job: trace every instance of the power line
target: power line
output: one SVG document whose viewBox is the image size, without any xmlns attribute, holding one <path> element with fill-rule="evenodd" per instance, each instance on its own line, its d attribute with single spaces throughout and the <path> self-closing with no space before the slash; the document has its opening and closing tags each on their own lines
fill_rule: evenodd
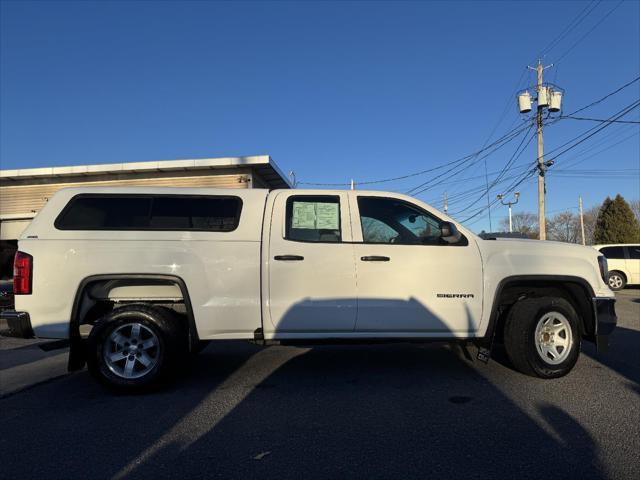
<svg viewBox="0 0 640 480">
<path fill-rule="evenodd" d="M 635 121 L 613 120 L 609 120 L 590 118 L 582 117 L 578 117 L 567 115 L 569 116 L 561 116 L 558 118 L 563 119 L 569 119 L 587 121 L 591 121 L 605 123 L 603 122 L 611 123 L 615 123 L 636 124 L 640 124 L 640 121 Z"/>
<path fill-rule="evenodd" d="M 512 192 L 520 185 L 529 178 L 530 178 L 536 173 L 536 169 L 533 168 L 527 172 L 517 181 L 510 186 L 504 194 L 508 194 Z M 610 123 L 606 123 L 588 136 L 580 140 L 570 147 L 554 157 L 555 158 L 565 153 L 599 132 L 612 124 Z M 612 116 L 619 118 L 619 117 L 627 114 L 627 113 L 640 105 L 640 101 L 639 101 L 626 107 Z M 498 202 L 494 201 L 490 206 L 481 208 L 475 213 L 462 220 L 461 222 L 465 223 L 481 214 L 484 211 L 490 208 Z M 466 210 L 465 208 L 459 212 L 453 213 L 453 216 Z M 583 136 L 584 133 L 574 138 L 574 140 Z M 624 178 L 620 176 L 613 176 L 610 178 Z M 566 145 L 571 142 L 567 142 L 562 146 Z"/>
<path fill-rule="evenodd" d="M 563 174 L 565 173 L 558 174 L 554 174 L 554 176 L 565 178 L 582 178 L 587 179 L 589 178 L 598 180 L 605 179 L 634 179 L 640 177 L 640 172 L 630 173 L 629 172 L 625 173 L 613 174 L 599 173 L 595 175 L 585 174 Z"/>
<path fill-rule="evenodd" d="M 413 195 L 418 195 L 429 189 L 441 184 L 442 182 L 431 183 L 458 168 L 462 167 L 466 169 L 470 167 L 486 157 L 492 154 L 509 143 L 516 138 L 528 128 L 526 127 L 520 129 L 498 144 L 498 140 L 483 150 L 487 151 L 494 146 L 496 147 L 484 156 L 478 158 L 478 152 L 463 158 L 464 162 L 458 162 L 458 164 L 446 171 L 441 173 L 433 178 L 426 181 L 408 190 L 406 193 Z M 465 170 L 459 170 L 452 174 L 452 177 L 463 172 Z M 467 164 L 468 160 L 472 160 L 472 164 Z"/>
<path fill-rule="evenodd" d="M 511 185 L 502 191 L 506 195 L 510 193 L 519 185 L 525 180 L 535 174 L 536 172 L 535 162 L 530 162 L 529 166 L 524 173 L 516 175 L 503 179 L 500 183 L 510 179 L 516 178 L 516 180 L 510 184 Z M 489 209 L 498 202 L 496 200 L 488 207 L 479 207 L 470 211 L 477 211 L 477 213 L 467 218 L 472 218 L 483 211 Z M 468 209 L 463 209 L 453 214 L 456 215 L 462 213 Z"/>
<path fill-rule="evenodd" d="M 605 125 L 593 127 L 561 145 L 550 151 L 547 154 L 555 152 L 569 145 L 570 146 L 556 155 L 554 159 L 564 154 L 590 138 L 599 132 L 636 107 L 632 103 L 632 105 L 621 110 L 605 121 Z M 618 92 L 640 79 L 640 76 L 600 99 L 578 110 L 581 111 L 603 101 Z M 473 218 L 485 210 L 491 208 L 490 204 L 486 208 L 482 208 L 477 212 L 466 219 L 467 220 Z M 477 203 L 477 200 L 463 209 L 456 213 L 464 212 Z M 524 178 L 518 182 L 524 181 L 529 175 L 525 173 L 525 178 Z M 560 120 L 559 118 L 554 120 L 554 123 Z M 516 188 L 512 186 L 511 188 Z"/>
<path fill-rule="evenodd" d="M 609 170 L 605 169 L 597 170 L 573 170 L 563 169 L 561 170 L 554 170 L 554 174 L 587 175 L 599 175 L 604 174 L 619 175 L 631 174 L 640 172 L 640 169 L 629 169 Z"/>
<path fill-rule="evenodd" d="M 523 69 L 521 74 L 516 84 L 516 88 L 512 95 L 509 95 L 505 104 L 505 106 L 499 120 L 495 125 L 491 132 L 483 144 L 483 148 L 493 136 L 497 128 L 502 122 L 507 113 L 513 97 L 517 93 L 520 86 L 522 80 L 525 76 L 527 69 Z M 489 205 L 490 201 L 490 189 L 488 179 L 488 172 L 486 156 L 483 161 L 484 165 L 486 187 L 487 205 Z M 490 230 L 492 227 L 492 221 L 491 216 L 489 210 L 489 218 Z"/>
<path fill-rule="evenodd" d="M 601 126 L 597 125 L 588 129 L 575 137 L 574 137 L 561 145 L 547 152 L 546 155 L 561 149 L 584 136 L 585 138 L 576 143 L 566 150 L 567 151 L 575 147 L 602 130 L 608 127 L 615 122 L 610 121 L 613 120 L 617 120 L 639 106 L 640 100 L 626 106 L 614 114 L 606 120 L 605 124 Z M 548 124 L 556 124 L 560 120 L 559 117 Z M 550 160 L 554 160 L 558 156 L 565 153 L 563 152 Z M 535 159 L 539 161 L 539 158 Z"/>
<path fill-rule="evenodd" d="M 587 157 L 583 157 L 579 159 L 575 162 L 565 165 L 565 168 L 568 168 L 584 162 L 589 159 L 611 149 L 619 144 L 624 142 L 640 134 L 640 132 L 634 132 L 634 133 L 612 144 L 608 147 L 593 153 Z"/>
<path fill-rule="evenodd" d="M 358 182 L 359 185 L 370 185 L 403 180 L 439 170 L 453 165 L 454 167 L 440 175 L 409 190 L 408 193 L 418 190 L 438 178 L 461 166 L 469 160 L 476 158 L 481 154 L 493 148 L 489 155 L 494 153 L 500 148 L 514 139 L 522 132 L 527 129 L 527 125 L 513 128 L 497 140 L 477 151 L 460 158 L 435 167 L 396 177 L 363 182 Z M 620 87 L 599 99 L 565 116 L 554 119 L 551 123 L 555 123 L 566 117 L 570 118 L 578 113 L 602 102 L 640 80 L 640 75 Z M 349 182 L 339 183 L 298 182 L 299 185 L 319 186 L 330 187 L 340 187 L 349 186 Z M 419 194 L 432 187 L 447 182 L 439 182 L 424 188 L 414 195 Z M 572 141 L 580 137 L 580 135 L 553 150 L 546 153 L 548 154 L 567 145 Z M 616 120 L 609 119 L 597 121 L 611 123 L 623 123 Z M 487 155 L 473 162 L 470 166 L 487 157 Z M 458 171 L 453 176 L 458 175 L 462 171 Z M 521 83 L 522 74 L 518 83 Z"/>
<path fill-rule="evenodd" d="M 617 4 L 608 12 L 589 30 L 581 37 L 567 50 L 557 59 L 555 63 L 558 64 L 562 60 L 579 44 L 589 35 L 617 9 L 621 6 L 624 0 L 619 0 L 621 1 Z"/>
<path fill-rule="evenodd" d="M 584 132 L 558 147 L 549 152 L 554 152 L 570 144 L 570 146 L 556 155 L 554 159 L 564 154 L 595 135 L 612 124 L 611 120 L 614 119 L 619 118 L 627 114 L 632 110 L 638 107 L 640 102 L 637 102 L 626 107 L 612 115 L 609 119 L 605 120 L 605 125 L 593 127 Z M 484 191 L 481 197 L 466 207 L 452 214 L 453 216 L 468 210 L 474 205 L 484 196 Z M 479 208 L 477 212 L 466 219 L 464 221 L 475 217 L 484 211 L 491 208 L 496 202 L 486 207 Z M 517 186 L 531 176 L 528 171 L 523 178 L 516 183 Z M 479 192 L 483 188 L 478 188 L 470 190 L 471 194 Z M 510 193 L 516 186 L 511 185 L 506 193 Z M 460 199 L 451 198 L 449 204 L 454 203 Z M 628 139 L 626 138 L 609 147 L 610 148 Z M 508 167 L 510 163 L 509 161 L 503 170 L 510 170 Z M 500 177 L 499 177 L 494 180 L 493 185 L 497 184 Z M 604 149 L 596 153 L 601 153 L 607 149 Z M 525 150 L 523 148 L 518 156 Z"/>
<path fill-rule="evenodd" d="M 463 201 L 476 195 L 482 191 L 484 195 L 485 186 L 481 185 L 458 193 L 450 197 L 448 195 L 448 202 L 449 206 L 459 203 Z M 499 181 L 494 184 L 494 187 L 501 184 L 513 179 L 520 175 L 519 173 L 514 175 L 504 177 Z M 526 168 L 531 168 L 529 164 L 524 168 L 521 164 L 520 166 L 512 168 L 508 170 L 523 170 Z M 428 200 L 427 203 L 431 204 L 435 204 L 438 202 L 439 198 L 434 200 Z M 484 178 L 484 175 L 475 177 L 476 178 Z M 498 173 L 497 171 L 492 173 Z"/>
<path fill-rule="evenodd" d="M 595 105 L 600 103 L 628 87 L 634 83 L 640 81 L 640 76 L 637 77 L 601 98 L 583 107 L 566 115 L 572 116 Z"/>
<path fill-rule="evenodd" d="M 614 129 L 613 128 L 608 132 L 603 134 L 596 140 L 588 146 L 581 150 L 575 153 L 576 156 L 584 154 L 592 154 L 594 149 L 595 148 L 599 148 L 603 145 L 607 144 L 609 141 L 626 133 L 631 129 L 635 130 L 632 125 L 615 125 L 620 128 Z"/>
<path fill-rule="evenodd" d="M 511 130 L 489 145 L 477 151 L 446 163 L 427 169 L 400 176 L 361 182 L 357 182 L 358 185 L 368 185 L 392 182 L 406 179 L 426 174 L 453 165 L 459 164 L 473 158 L 490 149 L 496 147 L 494 151 L 500 148 L 501 145 L 509 142 L 515 138 L 527 128 L 519 126 Z M 351 184 L 346 182 L 340 183 L 327 183 L 305 182 L 298 182 L 298 185 L 323 186 L 331 187 L 332 186 L 347 186 Z"/>
<path fill-rule="evenodd" d="M 396 177 L 363 182 L 358 182 L 358 185 L 369 185 L 392 182 L 411 178 L 442 169 L 448 166 L 460 163 L 473 158 L 503 142 L 508 142 L 514 139 L 510 135 L 517 135 L 526 129 L 526 126 L 515 127 L 491 144 L 482 148 L 475 152 L 460 158 L 435 167 Z M 615 90 L 583 107 L 570 113 L 565 117 L 571 117 L 580 112 L 598 104 L 632 85 L 640 80 L 640 75 Z M 342 187 L 351 185 L 348 182 L 336 183 L 298 182 L 298 185 L 318 186 L 327 187 Z M 423 186 L 429 182 L 426 182 L 408 191 L 410 192 Z M 563 117 L 557 117 L 552 123 L 559 121 Z"/>
<path fill-rule="evenodd" d="M 515 189 L 528 179 L 536 175 L 536 171 L 534 167 L 532 170 L 523 175 L 521 179 L 511 185 L 505 193 L 506 194 L 512 193 Z M 494 200 L 490 207 L 483 207 L 476 213 L 462 220 L 461 219 L 461 223 L 465 223 L 479 215 L 488 208 L 490 208 L 498 202 L 498 200 Z"/>
<path fill-rule="evenodd" d="M 551 160 L 555 160 L 560 156 L 571 150 L 611 125 L 611 122 L 607 122 L 588 135 L 554 156 Z M 617 120 L 631 111 L 640 106 L 640 100 L 639 100 L 621 110 L 609 119 Z M 574 139 L 578 138 L 584 135 L 586 132 L 574 138 Z M 563 147 L 559 147 L 552 151 L 558 150 Z M 566 142 L 563 146 L 568 144 Z"/>
<path fill-rule="evenodd" d="M 520 143 L 515 150 L 511 157 L 507 162 L 496 178 L 488 188 L 491 188 L 496 185 L 499 180 L 503 177 L 507 169 L 512 165 L 514 161 L 518 159 L 526 149 L 531 142 L 535 136 L 535 132 L 533 135 L 528 135 L 533 128 L 533 124 L 527 133 L 522 139 Z M 484 197 L 485 193 L 484 193 L 466 207 L 461 210 L 462 212 L 470 208 L 474 205 Z"/>
<path fill-rule="evenodd" d="M 576 147 L 609 126 L 617 119 L 627 114 L 631 111 L 639 106 L 640 102 L 635 102 L 612 115 L 610 118 L 604 121 L 604 125 L 593 127 L 584 132 L 558 147 L 552 150 L 548 153 L 557 151 L 565 146 L 570 145 L 570 146 L 556 155 L 554 159 L 562 155 Z M 525 176 L 517 181 L 515 185 L 511 185 L 506 193 L 510 193 L 515 188 L 531 176 L 531 170 L 523 175 Z M 479 210 L 462 221 L 466 221 L 475 217 L 484 211 L 491 208 L 495 203 L 486 207 L 479 208 Z M 477 202 L 477 200 L 458 212 L 452 213 L 454 215 L 461 213 L 467 210 Z M 617 143 L 608 148 L 611 148 L 620 142 Z M 478 189 L 474 190 L 477 194 Z M 628 140 L 626 138 L 621 141 Z M 603 153 L 601 151 L 596 153 Z M 532 170 L 535 172 L 535 168 Z M 494 183 L 498 180 L 497 178 Z"/>
<path fill-rule="evenodd" d="M 364 182 L 358 182 L 358 185 L 368 185 L 402 180 L 432 172 L 463 161 L 468 160 L 486 151 L 503 142 L 507 143 L 528 127 L 517 127 L 512 129 L 497 140 L 488 146 L 484 147 L 477 151 L 460 158 L 435 167 L 401 176 Z M 551 124 L 558 122 L 561 118 L 571 117 L 576 113 L 578 113 L 600 103 L 640 80 L 639 76 L 599 99 L 565 116 L 554 118 Z M 347 182 L 337 183 L 298 182 L 299 185 L 324 186 L 346 186 L 351 185 Z M 419 188 L 424 185 L 424 183 L 409 190 L 407 194 Z M 570 142 L 569 141 L 558 148 L 560 148 Z M 604 121 L 611 122 L 611 120 L 602 120 Z"/>
<path fill-rule="evenodd" d="M 546 47 L 541 50 L 537 56 L 539 58 L 543 57 L 556 47 L 562 40 L 586 19 L 601 2 L 601 0 L 597 1 L 593 0 L 586 5 L 570 23 L 566 26 L 564 30 L 549 43 Z M 584 13 L 588 8 L 589 12 Z M 591 5 L 595 3 L 592 7 Z"/>
</svg>

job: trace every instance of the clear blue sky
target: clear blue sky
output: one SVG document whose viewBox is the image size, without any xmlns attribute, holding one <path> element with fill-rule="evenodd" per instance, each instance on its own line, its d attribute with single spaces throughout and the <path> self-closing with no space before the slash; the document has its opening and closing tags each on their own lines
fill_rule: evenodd
<svg viewBox="0 0 640 480">
<path fill-rule="evenodd" d="M 482 147 L 495 126 L 495 138 L 522 122 L 515 108 L 514 90 L 534 82 L 532 75 L 521 76 L 527 64 L 533 64 L 539 51 L 564 31 L 579 14 L 595 8 L 544 57 L 544 64 L 560 61 L 544 75 L 566 89 L 565 113 L 578 109 L 640 75 L 640 2 L 625 1 L 588 34 L 589 30 L 618 4 L 618 0 L 597 2 L 322 2 L 65 2 L 1 1 L 0 163 L 2 169 L 46 166 L 261 154 L 270 154 L 284 171 L 295 170 L 299 182 L 356 182 L 399 176 L 454 160 Z M 629 199 L 640 197 L 640 125 L 612 125 L 559 159 L 553 168 L 566 171 L 548 176 L 548 211 L 575 207 L 581 193 L 588 208 L 619 192 Z M 484 166 L 481 161 L 445 183 L 417 196 L 440 207 L 444 189 L 452 198 L 451 213 L 468 206 L 474 196 L 455 202 L 455 195 L 483 186 Z M 566 119 L 546 128 L 545 147 L 551 151 L 597 123 Z M 596 107 L 580 112 L 585 116 L 604 119 L 640 97 L 639 81 Z M 486 158 L 491 179 L 505 165 L 521 138 Z M 438 175 L 441 171 L 374 187 L 403 192 Z M 535 210 L 536 190 L 533 178 L 520 185 L 522 209 Z M 515 163 L 525 165 L 535 159 L 535 140 Z M 469 226 L 475 230 L 489 229 L 485 211 Z M 493 228 L 507 210 L 500 206 L 493 212 Z M 621 170 L 617 176 L 595 172 L 607 169 Z M 624 118 L 638 121 L 639 108 Z M 492 199 L 509 182 L 492 189 Z M 463 220 L 471 208 L 455 216 Z"/>
</svg>

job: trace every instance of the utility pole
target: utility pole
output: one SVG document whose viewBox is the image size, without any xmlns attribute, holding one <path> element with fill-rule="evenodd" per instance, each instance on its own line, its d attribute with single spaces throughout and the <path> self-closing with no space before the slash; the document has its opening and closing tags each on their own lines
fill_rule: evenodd
<svg viewBox="0 0 640 480">
<path fill-rule="evenodd" d="M 583 205 L 582 198 L 583 197 L 579 196 L 579 210 L 580 220 L 581 232 L 582 244 L 586 246 L 585 237 L 584 223 L 583 210 Z"/>
<path fill-rule="evenodd" d="M 545 189 L 544 165 L 543 126 L 543 108 L 538 104 L 536 121 L 537 125 L 537 141 L 538 177 L 538 205 L 539 227 L 539 240 L 546 240 L 545 196 Z M 539 97 L 542 86 L 543 74 L 544 69 L 540 60 L 537 67 L 537 82 L 536 89 Z"/>
<path fill-rule="evenodd" d="M 553 66 L 553 64 L 544 67 L 539 59 L 537 67 L 527 67 L 537 72 L 536 92 L 537 96 L 536 100 L 537 150 L 538 186 L 538 202 L 539 240 L 546 240 L 545 196 L 546 192 L 545 179 L 545 168 L 550 166 L 553 162 L 544 162 L 543 126 L 544 122 L 543 115 L 545 108 L 552 112 L 556 112 L 560 111 L 562 97 L 564 92 L 557 87 L 543 84 L 543 71 Z M 531 98 L 529 92 L 525 91 L 518 95 L 518 100 L 521 114 L 531 111 Z"/>
<path fill-rule="evenodd" d="M 448 210 L 447 195 L 445 190 L 444 195 L 444 213 L 447 214 L 448 212 Z"/>
<path fill-rule="evenodd" d="M 519 192 L 514 192 L 515 201 L 511 202 L 511 201 L 505 203 L 503 200 L 504 196 L 504 195 L 500 194 L 496 197 L 501 201 L 502 205 L 508 206 L 509 216 L 509 233 L 512 233 L 513 229 L 512 224 L 512 205 L 514 205 L 518 203 L 520 194 Z"/>
<path fill-rule="evenodd" d="M 353 190 L 355 190 L 355 183 L 353 179 L 351 179 L 350 189 Z"/>
</svg>

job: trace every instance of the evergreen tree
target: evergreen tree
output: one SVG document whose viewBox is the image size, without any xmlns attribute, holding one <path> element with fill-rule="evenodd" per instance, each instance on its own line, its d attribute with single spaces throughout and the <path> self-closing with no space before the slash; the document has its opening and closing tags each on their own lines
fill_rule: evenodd
<svg viewBox="0 0 640 480">
<path fill-rule="evenodd" d="M 632 243 L 640 241 L 640 226 L 629 205 L 619 193 L 612 201 L 609 196 L 604 201 L 597 218 L 594 235 L 595 244 L 628 243 Z"/>
</svg>

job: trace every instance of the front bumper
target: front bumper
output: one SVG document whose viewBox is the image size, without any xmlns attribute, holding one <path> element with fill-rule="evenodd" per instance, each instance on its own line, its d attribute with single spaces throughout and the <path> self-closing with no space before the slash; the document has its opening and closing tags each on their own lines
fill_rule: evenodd
<svg viewBox="0 0 640 480">
<path fill-rule="evenodd" d="M 25 312 L 20 312 L 12 310 L 5 310 L 0 313 L 0 318 L 6 321 L 9 328 L 13 335 L 22 338 L 32 338 L 34 335 L 30 319 L 29 314 Z"/>
<path fill-rule="evenodd" d="M 608 338 L 615 328 L 617 324 L 617 316 L 615 312 L 615 298 L 607 297 L 596 297 L 592 299 L 594 312 L 595 326 L 595 334 L 596 344 L 598 351 L 606 352 L 608 348 Z"/>
</svg>

